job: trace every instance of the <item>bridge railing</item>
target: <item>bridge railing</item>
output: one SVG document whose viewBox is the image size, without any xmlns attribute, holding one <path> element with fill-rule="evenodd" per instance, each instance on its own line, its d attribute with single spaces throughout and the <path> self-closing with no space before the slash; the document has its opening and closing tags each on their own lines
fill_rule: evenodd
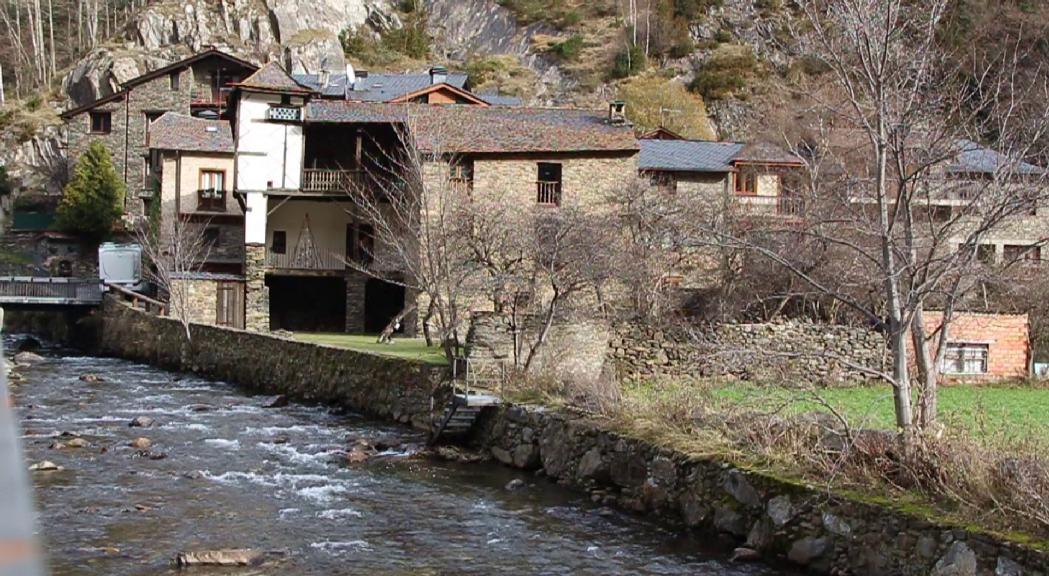
<svg viewBox="0 0 1049 576">
<path fill-rule="evenodd" d="M 140 308 L 144 311 L 158 315 L 166 315 L 168 307 L 166 303 L 133 291 L 119 285 L 107 283 L 105 286 L 110 292 L 130 303 L 133 308 Z"/>
<path fill-rule="evenodd" d="M 70 278 L 26 277 L 0 277 L 0 303 L 27 304 L 93 305 L 102 302 L 102 284 L 97 280 Z"/>
</svg>

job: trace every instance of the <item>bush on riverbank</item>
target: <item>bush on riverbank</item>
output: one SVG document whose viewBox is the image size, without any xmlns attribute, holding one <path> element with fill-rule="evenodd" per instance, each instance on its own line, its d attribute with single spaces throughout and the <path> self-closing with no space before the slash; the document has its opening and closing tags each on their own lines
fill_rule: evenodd
<svg viewBox="0 0 1049 576">
<path fill-rule="evenodd" d="M 869 416 L 881 408 L 877 402 L 864 403 L 874 389 L 835 390 L 764 387 L 718 382 L 684 384 L 674 381 L 654 381 L 620 386 L 609 382 L 557 385 L 547 379 L 511 384 L 511 397 L 564 405 L 588 412 L 609 428 L 693 455 L 721 457 L 737 465 L 839 491 L 873 501 L 890 503 L 915 513 L 961 525 L 993 530 L 1023 539 L 1049 543 L 1049 460 L 1045 456 L 1049 440 L 1039 434 L 1020 434 L 1018 429 L 1000 421 L 989 426 L 986 412 L 975 409 L 960 414 L 949 410 L 939 434 L 924 436 L 905 445 L 889 428 L 865 427 L 878 420 Z M 984 394 L 983 403 L 1022 392 L 1014 388 L 981 388 L 956 391 L 961 400 Z M 1049 390 L 1024 391 L 1042 393 L 1049 401 Z M 1015 408 L 1018 402 L 1005 402 Z"/>
</svg>

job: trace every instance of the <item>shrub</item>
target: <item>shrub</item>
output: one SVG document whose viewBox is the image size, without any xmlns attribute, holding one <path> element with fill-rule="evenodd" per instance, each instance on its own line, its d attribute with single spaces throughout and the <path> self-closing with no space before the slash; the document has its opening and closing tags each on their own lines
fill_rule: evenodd
<svg viewBox="0 0 1049 576">
<path fill-rule="evenodd" d="M 65 231 L 76 234 L 93 241 L 100 241 L 109 236 L 123 213 L 125 186 L 114 167 L 108 150 L 99 142 L 95 140 L 78 160 L 73 177 L 65 189 L 64 197 L 58 207 L 56 222 L 59 228 Z"/>
<path fill-rule="evenodd" d="M 580 35 L 574 35 L 564 41 L 554 44 L 550 47 L 549 51 L 557 56 L 561 59 L 567 61 L 571 61 L 577 59 L 584 45 L 584 38 Z"/>
<path fill-rule="evenodd" d="M 636 74 L 644 70 L 647 65 L 647 61 L 646 56 L 642 47 L 636 45 L 632 45 L 616 55 L 611 72 L 611 78 L 625 78 Z"/>
<path fill-rule="evenodd" d="M 654 129 L 662 126 L 679 133 L 686 137 L 711 140 L 716 137 L 711 127 L 703 100 L 696 95 L 688 91 L 682 83 L 651 75 L 646 75 L 624 81 L 618 88 L 616 96 L 626 102 L 626 113 L 629 119 L 642 129 Z"/>
<path fill-rule="evenodd" d="M 26 100 L 25 105 L 26 109 L 30 112 L 34 112 L 40 109 L 44 101 L 42 95 L 36 94 Z"/>
<path fill-rule="evenodd" d="M 737 45 L 723 45 L 718 48 L 704 66 L 697 73 L 689 88 L 703 96 L 706 101 L 719 100 L 730 96 L 745 97 L 744 91 L 760 73 L 760 66 L 750 47 Z"/>
<path fill-rule="evenodd" d="M 389 30 L 382 35 L 382 44 L 388 49 L 415 59 L 426 59 L 429 55 L 431 38 L 426 29 L 426 14 L 420 9 L 409 14 L 406 18 L 402 27 Z"/>
</svg>

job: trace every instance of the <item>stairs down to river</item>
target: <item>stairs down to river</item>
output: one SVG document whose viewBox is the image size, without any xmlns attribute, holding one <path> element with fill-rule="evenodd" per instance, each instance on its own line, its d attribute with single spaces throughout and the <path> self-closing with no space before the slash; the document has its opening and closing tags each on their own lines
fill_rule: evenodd
<svg viewBox="0 0 1049 576">
<path fill-rule="evenodd" d="M 473 427 L 483 408 L 487 406 L 495 406 L 501 403 L 501 399 L 493 394 L 471 391 L 457 391 L 454 395 L 435 425 L 431 438 L 431 444 L 443 436 L 462 436 L 468 434 Z"/>
</svg>

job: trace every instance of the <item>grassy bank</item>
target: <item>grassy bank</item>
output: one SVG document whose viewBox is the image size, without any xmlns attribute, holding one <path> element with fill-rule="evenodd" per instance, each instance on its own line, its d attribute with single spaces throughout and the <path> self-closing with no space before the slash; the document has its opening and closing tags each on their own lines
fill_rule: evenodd
<svg viewBox="0 0 1049 576">
<path fill-rule="evenodd" d="M 374 354 L 420 361 L 438 365 L 448 364 L 443 351 L 437 347 L 427 347 L 425 341 L 420 338 L 395 338 L 389 343 L 377 343 L 377 335 L 348 334 L 338 333 L 295 333 L 294 338 L 301 341 L 338 347 Z"/>
</svg>

